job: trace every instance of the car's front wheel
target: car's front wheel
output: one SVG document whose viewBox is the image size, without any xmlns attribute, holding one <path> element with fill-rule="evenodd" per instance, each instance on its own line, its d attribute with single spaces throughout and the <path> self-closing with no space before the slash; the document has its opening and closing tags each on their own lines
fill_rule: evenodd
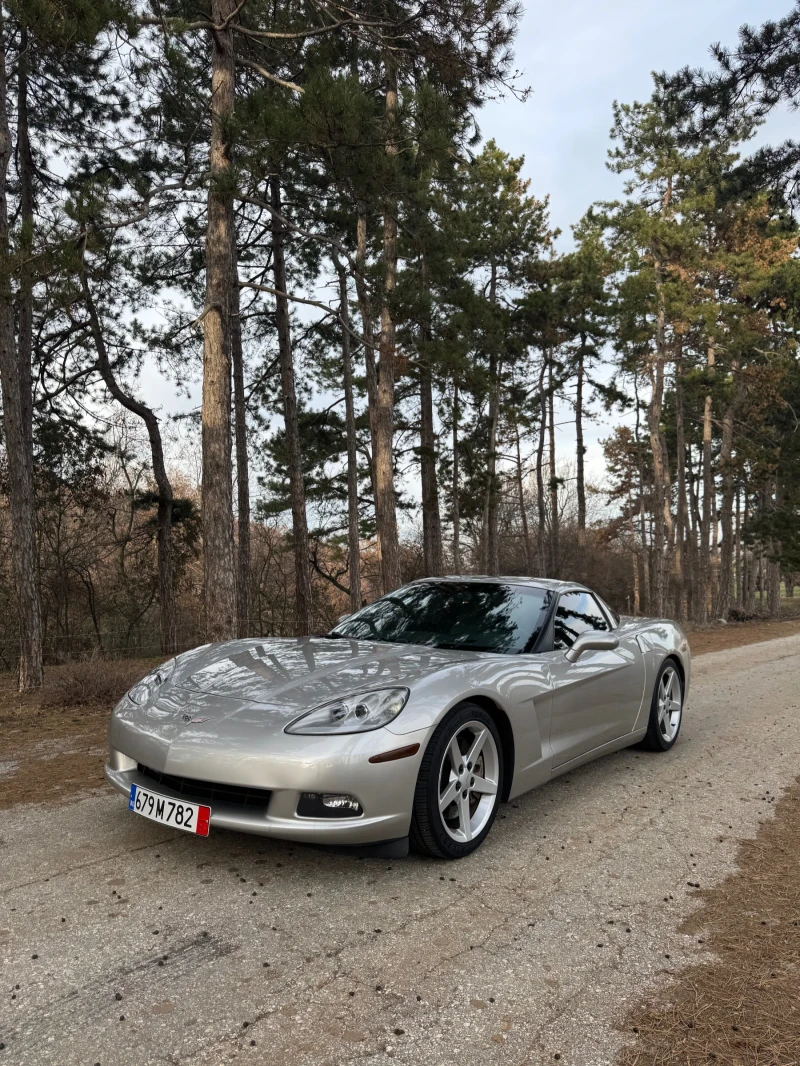
<svg viewBox="0 0 800 1066">
<path fill-rule="evenodd" d="M 675 660 L 668 658 L 663 662 L 656 679 L 652 699 L 647 733 L 642 744 L 645 748 L 658 752 L 664 752 L 670 749 L 676 742 L 681 725 L 683 708 L 683 683 Z"/>
<path fill-rule="evenodd" d="M 452 710 L 438 726 L 424 754 L 415 791 L 410 840 L 416 850 L 441 858 L 454 859 L 464 857 L 480 846 L 491 828 L 499 805 L 503 782 L 502 746 L 497 728 L 490 714 L 477 704 L 467 702 Z"/>
</svg>

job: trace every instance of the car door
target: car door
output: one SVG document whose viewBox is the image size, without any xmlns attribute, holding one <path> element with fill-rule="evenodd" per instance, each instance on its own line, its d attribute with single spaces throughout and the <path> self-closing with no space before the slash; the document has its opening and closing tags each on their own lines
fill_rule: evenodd
<svg viewBox="0 0 800 1066">
<path fill-rule="evenodd" d="M 609 631 L 613 629 L 612 621 L 592 594 L 584 589 L 561 593 L 554 617 L 552 651 L 546 654 L 553 691 L 550 736 L 553 769 L 632 731 L 641 704 L 645 675 L 643 659 L 634 639 L 621 638 L 617 649 L 605 651 L 586 651 L 576 664 L 566 659 L 566 653 L 580 635 L 589 631 Z"/>
</svg>

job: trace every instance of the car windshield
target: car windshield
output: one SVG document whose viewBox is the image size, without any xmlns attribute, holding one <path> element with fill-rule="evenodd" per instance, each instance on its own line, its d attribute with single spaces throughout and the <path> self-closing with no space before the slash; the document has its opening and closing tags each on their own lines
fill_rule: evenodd
<svg viewBox="0 0 800 1066">
<path fill-rule="evenodd" d="M 389 594 L 344 620 L 331 631 L 330 637 L 417 644 L 435 647 L 512 654 L 531 651 L 534 646 L 549 608 L 551 594 L 546 590 L 531 586 L 475 582 L 444 581 L 414 583 Z"/>
</svg>

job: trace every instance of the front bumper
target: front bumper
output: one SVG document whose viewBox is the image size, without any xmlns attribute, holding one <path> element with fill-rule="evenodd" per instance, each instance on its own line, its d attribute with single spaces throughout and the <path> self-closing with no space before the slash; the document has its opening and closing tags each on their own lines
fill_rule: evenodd
<svg viewBox="0 0 800 1066">
<path fill-rule="evenodd" d="M 159 759 L 151 746 L 144 752 L 134 734 L 115 736 L 112 728 L 112 742 L 105 770 L 106 780 L 118 791 L 127 796 L 133 783 L 160 794 L 177 798 L 178 792 L 138 771 L 137 762 L 162 772 L 190 779 L 271 790 L 266 807 L 242 806 L 235 803 L 211 802 L 210 826 L 300 842 L 346 846 L 368 845 L 404 838 L 409 834 L 413 796 L 428 729 L 399 737 L 385 730 L 339 737 L 291 737 L 283 733 L 279 741 L 272 737 L 271 751 L 241 753 L 207 750 L 194 752 L 192 758 L 182 749 L 167 748 Z M 298 801 L 302 792 L 346 793 L 358 798 L 364 813 L 357 817 L 311 818 L 297 816 Z M 414 756 L 377 764 L 369 763 L 370 756 L 419 742 L 421 748 Z M 188 790 L 183 797 L 191 800 Z"/>
</svg>

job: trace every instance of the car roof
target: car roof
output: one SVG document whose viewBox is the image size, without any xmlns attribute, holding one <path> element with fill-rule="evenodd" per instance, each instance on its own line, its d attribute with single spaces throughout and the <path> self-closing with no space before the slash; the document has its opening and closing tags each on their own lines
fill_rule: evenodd
<svg viewBox="0 0 800 1066">
<path fill-rule="evenodd" d="M 582 589 L 587 588 L 579 583 L 549 578 L 538 578 L 516 575 L 508 575 L 494 576 L 469 574 L 471 575 L 449 575 L 441 577 L 431 577 L 419 578 L 411 583 L 427 582 L 491 583 L 507 585 L 523 585 L 553 590 Z"/>
</svg>

